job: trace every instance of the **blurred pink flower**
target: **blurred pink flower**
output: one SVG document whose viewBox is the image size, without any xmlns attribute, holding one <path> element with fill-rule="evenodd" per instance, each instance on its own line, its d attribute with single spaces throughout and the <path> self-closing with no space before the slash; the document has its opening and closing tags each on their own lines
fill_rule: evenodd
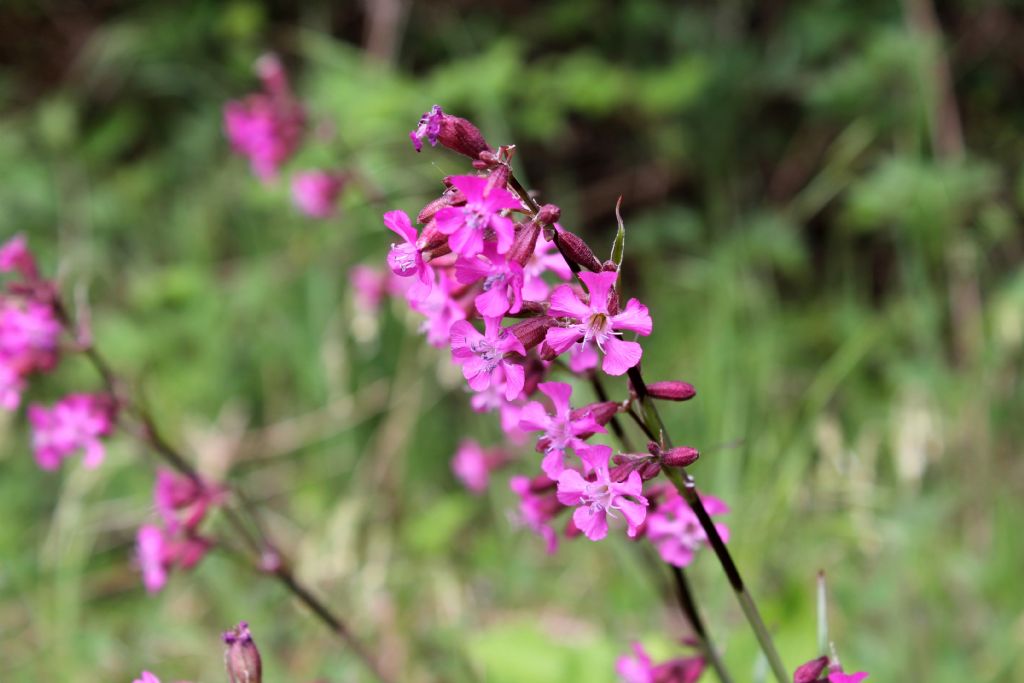
<svg viewBox="0 0 1024 683">
<path fill-rule="evenodd" d="M 551 479 L 556 480 L 565 468 L 566 449 L 571 448 L 578 453 L 587 447 L 583 439 L 595 433 L 607 431 L 593 417 L 589 412 L 579 413 L 571 409 L 570 402 L 572 388 L 569 384 L 556 382 L 545 382 L 537 385 L 539 390 L 550 398 L 554 407 L 554 414 L 549 414 L 541 403 L 535 401 L 528 403 L 523 407 L 520 418 L 520 428 L 527 431 L 541 431 L 545 433 L 538 441 L 537 450 L 545 454 L 541 464 L 542 469 Z"/>
<path fill-rule="evenodd" d="M 318 170 L 296 173 L 291 186 L 293 201 L 300 210 L 309 217 L 325 219 L 333 216 L 338 198 L 346 183 L 346 177 L 343 173 Z"/>
<path fill-rule="evenodd" d="M 700 677 L 704 669 L 703 658 L 695 657 L 674 659 L 657 665 L 653 664 L 651 659 L 640 643 L 632 643 L 633 655 L 622 655 L 616 662 L 616 671 L 624 683 L 695 683 Z"/>
<path fill-rule="evenodd" d="M 577 450 L 578 455 L 593 470 L 590 479 L 585 478 L 576 470 L 566 469 L 558 477 L 558 501 L 564 505 L 578 505 L 573 514 L 573 523 L 588 539 L 595 541 L 603 539 L 608 533 L 607 516 L 615 516 L 615 511 L 622 512 L 627 524 L 627 534 L 631 537 L 635 536 L 639 527 L 644 522 L 648 501 L 642 494 L 642 481 L 638 472 L 632 470 L 625 482 L 616 482 L 611 479 L 608 464 L 612 452 L 610 446 L 597 445 Z"/>
<path fill-rule="evenodd" d="M 683 498 L 673 489 L 669 489 L 667 496 L 647 517 L 646 535 L 655 546 L 664 561 L 678 567 L 685 567 L 691 563 L 697 550 L 708 543 L 708 539 L 695 514 Z M 728 513 L 728 507 L 722 500 L 709 495 L 700 496 L 709 515 L 713 516 Z M 729 537 L 729 530 L 727 526 L 719 523 L 716 528 L 723 540 L 727 542 Z"/>
<path fill-rule="evenodd" d="M 556 533 L 550 523 L 563 506 L 557 499 L 554 482 L 542 475 L 532 480 L 524 476 L 518 475 L 511 478 L 509 482 L 510 489 L 520 498 L 518 514 L 513 519 L 526 526 L 543 538 L 549 555 L 556 552 L 558 544 Z"/>
<path fill-rule="evenodd" d="M 136 542 L 136 557 L 142 573 L 143 583 L 148 592 L 153 593 L 160 591 L 166 584 L 169 572 L 174 567 L 189 569 L 202 559 L 211 547 L 211 542 L 201 536 L 176 534 L 156 525 L 144 525 L 137 531 Z"/>
<path fill-rule="evenodd" d="M 250 95 L 243 100 L 227 102 L 224 111 L 224 118 L 226 134 L 234 150 L 249 159 L 253 172 L 265 182 L 276 178 L 279 168 L 297 149 L 305 126 L 306 116 L 303 108 L 292 95 L 283 66 L 275 55 L 266 55 L 257 62 L 256 69 L 263 82 L 264 91 Z"/>
<path fill-rule="evenodd" d="M 584 271 L 578 274 L 589 291 L 589 303 L 584 303 L 568 284 L 557 287 L 551 295 L 549 315 L 573 319 L 579 322 L 549 329 L 546 336 L 547 343 L 555 353 L 563 353 L 575 343 L 592 341 L 604 354 L 603 371 L 611 375 L 621 375 L 641 361 L 642 349 L 638 343 L 619 339 L 622 330 L 633 331 L 642 336 L 649 335 L 652 329 L 652 321 L 647 308 L 636 299 L 630 299 L 622 312 L 610 312 L 609 305 L 614 294 L 613 288 L 617 277 L 617 272 L 592 273 Z"/>
<path fill-rule="evenodd" d="M 349 273 L 349 281 L 353 291 L 355 302 L 358 308 L 369 313 L 373 313 L 377 311 L 383 298 L 389 292 L 389 275 L 362 264 L 353 267 Z"/>
<path fill-rule="evenodd" d="M 502 328 L 500 317 L 484 318 L 485 330 L 483 335 L 466 320 L 454 322 L 449 331 L 451 342 L 453 362 L 462 365 L 463 374 L 472 389 L 480 391 L 503 379 L 506 385 L 505 398 L 510 401 L 516 399 L 523 388 L 525 375 L 523 367 L 512 360 L 512 355 L 525 356 L 526 352 L 522 344 L 515 335 Z"/>
<path fill-rule="evenodd" d="M 55 470 L 63 459 L 80 449 L 84 452 L 83 464 L 88 468 L 97 467 L 104 459 L 105 449 L 100 437 L 109 435 L 113 429 L 116 409 L 109 396 L 98 394 L 69 394 L 49 409 L 35 404 L 29 407 L 28 418 L 33 430 L 33 445 L 37 462 L 42 469 Z"/>
<path fill-rule="evenodd" d="M 13 272 L 18 272 L 26 281 L 31 282 L 38 279 L 38 272 L 34 257 L 28 248 L 26 238 L 21 233 L 11 238 L 0 247 L 0 273 Z"/>
<path fill-rule="evenodd" d="M 56 365 L 59 356 L 58 343 L 62 328 L 54 313 L 52 306 L 35 301 L 20 301 L 7 297 L 0 296 L 0 357 L 24 375 L 34 371 L 49 371 Z"/>
<path fill-rule="evenodd" d="M 416 244 L 418 232 L 411 224 L 409 217 L 405 212 L 396 210 L 385 213 L 383 219 L 386 227 L 404 239 L 403 245 L 392 243 L 387 259 L 389 266 L 394 274 L 403 277 L 416 277 L 417 281 L 407 291 L 407 299 L 411 302 L 422 302 L 431 294 L 434 287 L 434 272 L 431 266 L 425 262 Z"/>
<path fill-rule="evenodd" d="M 490 473 L 506 462 L 508 458 L 504 452 L 496 449 L 484 449 L 475 440 L 467 439 L 461 442 L 451 462 L 451 467 L 454 474 L 467 489 L 474 493 L 480 494 L 486 491 L 489 483 Z"/>
<path fill-rule="evenodd" d="M 21 394 L 24 390 L 25 386 L 24 378 L 16 366 L 12 364 L 6 359 L 0 356 L 0 408 L 11 411 L 17 408 L 20 403 L 21 398 Z"/>
</svg>

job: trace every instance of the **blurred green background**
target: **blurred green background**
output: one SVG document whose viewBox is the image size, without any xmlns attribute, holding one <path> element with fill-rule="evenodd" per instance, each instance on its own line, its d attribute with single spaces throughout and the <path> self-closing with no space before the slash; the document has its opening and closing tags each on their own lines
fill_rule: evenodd
<svg viewBox="0 0 1024 683">
<path fill-rule="evenodd" d="M 353 305 L 347 271 L 358 262 L 381 264 L 391 237 L 380 224 L 384 209 L 416 210 L 467 164 L 442 150 L 413 153 L 406 134 L 432 103 L 476 121 L 493 144 L 516 142 L 522 177 L 563 210 L 562 224 L 607 250 L 620 193 L 627 227 L 626 287 L 650 306 L 656 324 L 644 356 L 648 377 L 689 379 L 699 388 L 696 401 L 663 410 L 676 438 L 705 452 L 693 471 L 704 489 L 730 501 L 733 550 L 791 668 L 815 655 L 813 580 L 817 569 L 829 573 L 833 634 L 844 663 L 881 681 L 1024 681 L 1022 357 L 1024 353 L 1024 135 L 1024 3 L 969 0 L 750 2 L 381 0 L 374 2 L 36 2 L 13 0 L 0 5 L 0 237 L 23 231 L 68 296 L 90 301 L 99 345 L 143 392 L 167 432 L 213 476 L 229 476 L 252 494 L 301 574 L 382 653 L 403 681 L 611 681 L 614 658 L 636 638 L 666 656 L 685 629 L 635 547 L 618 534 L 603 543 L 572 542 L 548 557 L 537 538 L 510 525 L 511 496 L 500 478 L 485 497 L 470 496 L 452 479 L 447 460 L 463 435 L 494 444 L 501 434 L 490 417 L 473 415 L 447 355 L 425 346 L 401 304 L 368 318 Z M 252 622 L 269 681 L 366 681 L 355 662 L 277 586 L 216 553 L 150 598 L 131 564 L 133 531 L 151 517 L 152 456 L 121 436 L 103 467 L 90 473 L 72 459 L 55 475 L 36 469 L 21 415 L 4 415 L 0 432 L 0 681 L 128 681 L 145 667 L 167 680 L 223 681 L 218 632 L 242 618 Z M 283 55 L 315 128 L 285 173 L 309 167 L 358 168 L 374 191 L 351 187 L 335 220 L 306 220 L 291 205 L 286 182 L 262 186 L 222 138 L 221 106 L 257 88 L 251 63 L 268 48 Z M 706 618 L 738 680 L 753 680 L 756 646 L 713 558 L 704 552 L 692 572 Z M 40 402 L 100 385 L 84 362 L 72 358 L 28 396 Z"/>
</svg>

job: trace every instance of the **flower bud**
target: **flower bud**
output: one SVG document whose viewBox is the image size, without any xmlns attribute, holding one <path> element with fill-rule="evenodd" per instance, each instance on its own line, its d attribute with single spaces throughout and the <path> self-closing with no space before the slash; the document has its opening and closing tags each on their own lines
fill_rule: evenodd
<svg viewBox="0 0 1024 683">
<path fill-rule="evenodd" d="M 439 105 L 435 105 L 422 116 L 415 130 L 409 134 L 417 153 L 422 150 L 422 139 L 427 139 L 432 146 L 439 142 L 445 147 L 474 159 L 478 158 L 481 152 L 491 151 L 479 130 L 467 120 L 444 113 Z"/>
<path fill-rule="evenodd" d="M 819 680 L 827 665 L 828 661 L 827 656 L 821 656 L 798 667 L 794 673 L 794 683 L 814 683 Z"/>
<path fill-rule="evenodd" d="M 417 217 L 417 221 L 422 224 L 427 224 L 434 216 L 439 211 L 444 208 L 460 205 L 466 203 L 466 198 L 462 192 L 455 188 L 449 185 L 446 178 L 447 189 L 443 192 L 441 196 L 433 200 L 423 207 Z"/>
<path fill-rule="evenodd" d="M 602 265 L 601 270 L 603 272 L 617 272 L 618 268 L 614 261 L 610 260 L 606 260 Z"/>
<path fill-rule="evenodd" d="M 520 309 L 517 313 L 505 313 L 508 318 L 517 318 L 521 319 L 542 316 L 546 316 L 549 305 L 547 302 L 541 302 L 524 300 Z"/>
<path fill-rule="evenodd" d="M 694 448 L 686 446 L 682 446 L 669 449 L 662 452 L 661 457 L 661 461 L 664 465 L 672 467 L 687 467 L 699 458 L 699 451 Z"/>
<path fill-rule="evenodd" d="M 586 243 L 578 236 L 570 232 L 563 230 L 555 233 L 555 242 L 561 254 L 569 261 L 594 272 L 600 272 L 602 266 L 594 253 Z"/>
<path fill-rule="evenodd" d="M 607 401 L 605 402 L 593 403 L 574 410 L 571 415 L 572 419 L 578 419 L 589 413 L 599 425 L 606 425 L 619 410 L 620 404 L 613 401 Z"/>
<path fill-rule="evenodd" d="M 540 344 L 544 339 L 547 331 L 552 325 L 554 321 L 550 317 L 536 317 L 527 319 L 508 328 L 518 339 L 525 349 L 528 350 Z"/>
<path fill-rule="evenodd" d="M 647 384 L 647 392 L 652 398 L 675 401 L 684 401 L 689 400 L 696 395 L 696 391 L 692 384 L 680 381 L 660 381 Z"/>
<path fill-rule="evenodd" d="M 524 267 L 533 255 L 541 228 L 539 223 L 532 221 L 519 227 L 512 245 L 507 255 L 508 261 L 513 261 Z"/>
<path fill-rule="evenodd" d="M 229 683 L 261 683 L 262 677 L 260 654 L 252 638 L 247 622 L 242 621 L 231 630 L 223 633 L 223 640 L 226 646 L 225 653 L 225 664 L 229 678 Z"/>
<path fill-rule="evenodd" d="M 510 175 L 510 169 L 507 165 L 503 164 L 494 168 L 487 177 L 487 182 L 484 189 L 484 196 L 488 195 L 494 188 L 502 189 L 506 189 Z"/>
<path fill-rule="evenodd" d="M 546 204 L 541 207 L 535 218 L 536 222 L 543 225 L 552 225 L 560 219 L 560 208 L 553 204 Z"/>
</svg>

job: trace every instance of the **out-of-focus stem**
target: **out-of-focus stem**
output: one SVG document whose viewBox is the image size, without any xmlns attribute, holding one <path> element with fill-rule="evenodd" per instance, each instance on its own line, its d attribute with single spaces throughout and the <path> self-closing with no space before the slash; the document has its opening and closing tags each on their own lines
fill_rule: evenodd
<svg viewBox="0 0 1024 683">
<path fill-rule="evenodd" d="M 732 679 L 716 648 L 712 645 L 699 612 L 683 568 L 672 565 L 671 568 L 681 608 L 689 620 L 699 640 L 705 659 L 709 661 L 716 674 L 722 683 L 732 683 Z"/>
<path fill-rule="evenodd" d="M 134 414 L 141 424 L 141 434 L 128 431 L 123 423 L 119 424 L 123 430 L 149 446 L 172 467 L 183 475 L 198 483 L 202 482 L 200 475 L 184 456 L 162 436 L 148 411 L 127 397 L 118 395 L 118 378 L 112 367 L 95 345 L 91 344 L 82 351 L 102 379 L 108 391 L 122 409 Z M 297 598 L 348 647 L 374 676 L 383 683 L 392 683 L 392 679 L 382 671 L 377 661 L 344 622 L 297 580 L 283 562 L 278 562 L 274 572 L 260 571 L 265 575 L 272 576 Z M 274 545 L 261 530 L 255 535 L 236 510 L 225 504 L 222 509 L 226 521 L 235 529 L 255 555 L 257 564 L 265 551 L 277 552 Z M 67 330 L 73 329 L 73 323 L 59 299 L 53 304 L 58 316 Z"/>
</svg>

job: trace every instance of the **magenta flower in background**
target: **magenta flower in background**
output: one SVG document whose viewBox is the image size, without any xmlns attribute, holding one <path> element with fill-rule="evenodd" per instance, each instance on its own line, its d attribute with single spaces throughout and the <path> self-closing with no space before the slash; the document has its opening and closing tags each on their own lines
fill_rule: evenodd
<svg viewBox="0 0 1024 683">
<path fill-rule="evenodd" d="M 623 330 L 633 331 L 643 336 L 649 335 L 652 329 L 652 321 L 647 308 L 636 299 L 630 299 L 623 311 L 612 314 L 608 309 L 617 275 L 614 271 L 595 273 L 584 271 L 578 275 L 589 290 L 589 303 L 584 303 L 568 284 L 556 288 L 551 296 L 549 314 L 554 317 L 565 317 L 579 321 L 562 327 L 552 327 L 547 331 L 546 341 L 556 353 L 563 353 L 575 343 L 592 341 L 604 354 L 602 369 L 610 375 L 621 375 L 640 361 L 642 350 L 639 343 L 621 340 L 619 336 Z"/>
<path fill-rule="evenodd" d="M 425 262 L 416 244 L 418 232 L 411 224 L 409 217 L 403 211 L 391 211 L 384 214 L 385 226 L 404 239 L 404 244 L 392 243 L 387 259 L 389 266 L 394 274 L 403 277 L 416 277 L 417 281 L 407 290 L 407 298 L 411 301 L 421 302 L 430 295 L 434 286 L 434 272 L 430 265 Z"/>
<path fill-rule="evenodd" d="M 607 431 L 593 417 L 589 412 L 582 415 L 575 414 L 570 405 L 572 388 L 569 384 L 556 382 L 538 383 L 538 389 L 550 398 L 554 407 L 554 414 L 549 414 L 541 403 L 534 401 L 526 404 L 521 411 L 520 428 L 526 431 L 543 431 L 543 435 L 538 441 L 537 450 L 545 454 L 541 464 L 542 469 L 549 478 L 556 481 L 565 468 L 566 449 L 572 448 L 577 454 L 588 447 L 582 440 L 595 433 Z"/>
<path fill-rule="evenodd" d="M 16 367 L 0 356 L 0 407 L 5 410 L 12 411 L 16 409 L 20 403 L 21 395 L 24 390 L 25 386 L 24 378 Z"/>
<path fill-rule="evenodd" d="M 139 528 L 136 538 L 136 555 L 139 566 L 142 572 L 143 583 L 147 591 L 151 593 L 159 592 L 167 582 L 168 568 L 166 560 L 169 554 L 164 532 L 160 527 L 153 525 L 145 525 Z"/>
<path fill-rule="evenodd" d="M 510 489 L 520 498 L 518 513 L 514 518 L 515 521 L 529 528 L 544 540 L 548 554 L 556 553 L 558 544 L 557 535 L 550 523 L 563 507 L 557 498 L 552 481 L 542 476 L 532 481 L 527 477 L 518 475 L 512 477 L 509 482 Z"/>
<path fill-rule="evenodd" d="M 450 295 L 455 289 L 456 285 L 445 273 L 441 273 L 436 284 L 425 299 L 417 300 L 407 292 L 406 297 L 412 309 L 424 315 L 426 319 L 420 326 L 420 331 L 425 333 L 428 343 L 437 348 L 444 348 L 450 345 L 450 330 L 454 323 L 467 318 L 466 309 Z"/>
<path fill-rule="evenodd" d="M 59 467 L 62 460 L 80 449 L 84 452 L 83 464 L 88 468 L 98 467 L 105 455 L 105 449 L 100 438 L 110 434 L 114 425 L 115 406 L 107 395 L 71 394 L 62 399 L 49 409 L 39 405 L 29 406 L 28 418 L 33 430 L 33 446 L 37 462 L 42 469 L 53 470 Z"/>
<path fill-rule="evenodd" d="M 0 358 L 24 375 L 34 371 L 49 371 L 56 365 L 59 356 L 58 343 L 62 328 L 51 306 L 35 301 L 20 301 L 0 296 Z"/>
<path fill-rule="evenodd" d="M 616 671 L 624 683 L 695 683 L 700 677 L 704 669 L 704 660 L 700 657 L 678 658 L 657 665 L 653 664 L 650 657 L 639 643 L 632 643 L 633 655 L 622 655 L 616 662 Z"/>
<path fill-rule="evenodd" d="M 499 450 L 482 448 L 478 442 L 467 438 L 461 442 L 451 462 L 451 467 L 454 474 L 467 489 L 476 494 L 483 493 L 488 488 L 490 473 L 499 467 L 507 460 L 507 456 Z"/>
<path fill-rule="evenodd" d="M 828 679 L 829 683 L 859 683 L 868 677 L 868 673 L 864 672 L 860 672 L 849 674 L 839 671 L 837 672 L 833 672 L 828 675 Z"/>
<path fill-rule="evenodd" d="M 182 531 L 188 533 L 193 532 L 203 520 L 211 507 L 221 502 L 223 491 L 217 487 L 165 469 L 160 469 L 157 473 L 154 489 L 154 504 L 166 527 L 172 533 Z"/>
<path fill-rule="evenodd" d="M 633 654 L 620 656 L 616 662 L 616 671 L 624 683 L 655 683 L 655 670 L 651 659 L 640 643 L 635 642 L 631 644 Z"/>
<path fill-rule="evenodd" d="M 522 309 L 524 276 L 522 266 L 498 253 L 493 243 L 486 243 L 483 252 L 472 258 L 460 257 L 456 263 L 456 279 L 462 284 L 471 284 L 483 279 L 483 292 L 475 298 L 476 309 L 483 317 L 500 317 L 507 313 L 516 314 Z"/>
<path fill-rule="evenodd" d="M 435 218 L 439 231 L 449 236 L 449 245 L 454 252 L 466 258 L 472 258 L 483 251 L 485 238 L 490 239 L 489 231 L 493 232 L 497 243 L 497 253 L 505 254 L 511 246 L 515 235 L 514 223 L 509 218 L 499 215 L 500 210 L 520 208 L 520 203 L 509 191 L 499 187 L 488 188 L 488 179 L 475 176 L 451 176 L 451 182 L 466 198 L 466 204 L 458 207 L 446 207 L 438 211 Z"/>
<path fill-rule="evenodd" d="M 409 133 L 410 138 L 416 151 L 419 152 L 422 150 L 422 142 L 425 138 L 432 146 L 436 146 L 438 142 L 443 116 L 442 108 L 438 105 L 433 105 L 433 107 L 422 116 L 418 123 L 417 128 Z"/>
<path fill-rule="evenodd" d="M 0 273 L 17 272 L 27 281 L 31 282 L 38 279 L 38 272 L 34 257 L 29 250 L 24 235 L 18 234 L 11 238 L 0 247 Z"/>
<path fill-rule="evenodd" d="M 664 561 L 678 567 L 685 567 L 691 563 L 697 550 L 708 543 L 708 539 L 695 514 L 686 502 L 674 489 L 670 489 L 666 498 L 647 518 L 646 535 L 655 546 Z M 709 495 L 700 496 L 709 515 L 714 516 L 728 513 L 728 507 L 722 500 Z M 724 524 L 716 523 L 716 528 L 723 540 L 727 542 L 729 537 L 729 528 Z"/>
<path fill-rule="evenodd" d="M 160 680 L 153 674 L 147 671 L 143 671 L 140 678 L 132 682 L 135 683 L 160 683 Z"/>
<path fill-rule="evenodd" d="M 557 497 L 560 503 L 569 506 L 578 506 L 573 515 L 573 523 L 588 539 L 595 541 L 603 539 L 607 534 L 608 527 L 607 516 L 615 517 L 615 511 L 622 512 L 627 524 L 627 532 L 630 537 L 635 536 L 646 515 L 648 501 L 642 494 L 642 481 L 638 472 L 632 470 L 625 482 L 611 481 L 608 464 L 612 451 L 609 446 L 597 445 L 576 450 L 577 454 L 593 470 L 588 480 L 575 470 L 566 468 L 558 477 Z"/>
<path fill-rule="evenodd" d="M 329 218 L 334 215 L 337 201 L 346 183 L 346 177 L 343 173 L 318 170 L 312 170 L 295 174 L 291 187 L 293 201 L 300 211 L 309 217 L 324 219 Z"/>
<path fill-rule="evenodd" d="M 232 148 L 238 153 L 248 158 L 253 171 L 264 182 L 275 179 L 280 167 L 297 149 L 301 139 L 306 119 L 305 111 L 293 96 L 282 64 L 276 56 L 266 55 L 257 62 L 256 68 L 264 86 L 264 92 L 253 94 L 241 101 L 232 101 L 225 104 L 224 115 L 225 131 Z"/>
<path fill-rule="evenodd" d="M 524 387 L 525 375 L 523 366 L 513 361 L 510 355 L 517 354 L 521 357 L 526 355 L 526 350 L 516 336 L 501 327 L 501 317 L 484 318 L 485 331 L 482 335 L 472 324 L 464 320 L 456 322 L 450 328 L 450 336 L 453 362 L 461 365 L 463 374 L 472 389 L 478 391 L 486 389 L 494 382 L 506 381 L 505 398 L 510 401 L 518 397 Z"/>
<path fill-rule="evenodd" d="M 370 313 L 375 313 L 379 308 L 382 300 L 389 290 L 389 275 L 363 264 L 353 266 L 349 273 L 349 280 L 353 293 L 356 305 L 360 310 Z"/>
</svg>

